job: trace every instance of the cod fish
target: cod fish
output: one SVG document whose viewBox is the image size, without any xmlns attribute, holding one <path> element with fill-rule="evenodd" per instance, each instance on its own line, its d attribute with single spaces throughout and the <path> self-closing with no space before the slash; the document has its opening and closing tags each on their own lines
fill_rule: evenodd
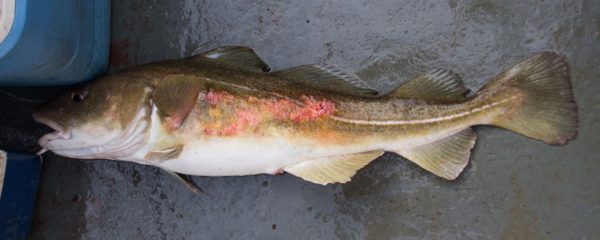
<svg viewBox="0 0 600 240">
<path fill-rule="evenodd" d="M 531 57 L 494 77 L 477 92 L 468 97 L 460 77 L 451 71 L 440 69 L 423 74 L 388 92 L 379 91 L 353 74 L 345 73 L 330 65 L 305 65 L 272 72 L 251 48 L 236 46 L 218 48 L 183 59 L 151 63 L 106 76 L 74 89 L 44 105 L 34 113 L 34 119 L 56 130 L 40 138 L 41 153 L 48 150 L 63 156 L 82 159 L 107 159 L 128 161 L 155 166 L 173 173 L 208 176 L 231 176 L 288 173 L 317 184 L 342 183 L 349 181 L 356 172 L 386 152 L 396 153 L 439 177 L 450 180 L 457 178 L 468 163 L 477 136 L 472 126 L 481 125 L 497 126 L 552 145 L 563 145 L 576 136 L 578 114 L 572 91 L 566 58 L 556 53 L 544 52 Z"/>
</svg>

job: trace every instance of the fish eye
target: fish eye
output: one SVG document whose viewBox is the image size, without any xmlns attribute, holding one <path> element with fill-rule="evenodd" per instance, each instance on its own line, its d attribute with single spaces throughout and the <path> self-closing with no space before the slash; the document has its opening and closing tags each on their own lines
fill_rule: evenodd
<svg viewBox="0 0 600 240">
<path fill-rule="evenodd" d="M 80 92 L 72 92 L 71 95 L 71 100 L 74 102 L 79 102 L 83 101 L 87 94 L 87 91 L 82 91 Z"/>
<path fill-rule="evenodd" d="M 71 99 L 75 102 L 81 102 L 83 100 L 83 96 L 81 94 L 77 93 L 73 93 L 71 98 L 73 98 Z"/>
</svg>

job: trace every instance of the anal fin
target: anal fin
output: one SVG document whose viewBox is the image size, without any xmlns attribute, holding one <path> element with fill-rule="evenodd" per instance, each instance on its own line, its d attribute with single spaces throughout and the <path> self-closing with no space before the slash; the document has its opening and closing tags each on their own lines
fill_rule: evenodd
<svg viewBox="0 0 600 240">
<path fill-rule="evenodd" d="M 335 156 L 324 158 L 305 161 L 284 168 L 285 171 L 291 174 L 311 182 L 324 185 L 331 183 L 344 183 L 350 181 L 352 176 L 359 170 L 378 157 L 382 155 L 385 151 L 379 150 L 368 152 L 346 155 Z"/>
<path fill-rule="evenodd" d="M 432 143 L 408 149 L 401 149 L 394 151 L 397 153 L 437 176 L 450 180 L 454 180 L 462 171 L 469 161 L 470 152 L 474 145 L 476 140 L 476 132 L 470 128 L 466 129 L 453 135 Z"/>
</svg>

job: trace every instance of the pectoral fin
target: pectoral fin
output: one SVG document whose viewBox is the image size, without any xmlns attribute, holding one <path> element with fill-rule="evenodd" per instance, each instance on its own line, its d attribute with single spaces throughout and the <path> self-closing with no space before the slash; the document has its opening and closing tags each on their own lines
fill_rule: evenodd
<svg viewBox="0 0 600 240">
<path fill-rule="evenodd" d="M 285 168 L 283 169 L 287 172 L 303 179 L 315 183 L 325 185 L 331 183 L 344 183 L 350 181 L 352 176 L 360 169 L 384 153 L 381 149 L 376 151 L 373 151 L 355 154 L 335 156 L 301 162 Z"/>
<path fill-rule="evenodd" d="M 162 168 L 160 168 L 176 179 L 183 184 L 190 190 L 195 194 L 198 196 L 205 193 L 201 188 L 186 175 L 180 174 L 173 171 Z"/>
<path fill-rule="evenodd" d="M 335 67 L 327 65 L 304 65 L 295 67 L 271 73 L 273 76 L 308 87 L 342 94 L 367 97 L 377 97 L 380 91 L 370 86 L 356 75 L 343 72 Z"/>
<path fill-rule="evenodd" d="M 169 130 L 178 129 L 191 111 L 197 100 L 200 91 L 202 87 L 201 82 L 191 77 L 182 75 L 170 75 L 161 80 L 155 88 L 152 99 L 158 108 L 163 119 Z"/>
<path fill-rule="evenodd" d="M 152 162 L 161 162 L 172 159 L 176 159 L 181 153 L 183 149 L 183 145 L 179 145 L 171 147 L 157 150 L 155 150 L 149 151 L 144 157 L 145 160 Z"/>
<path fill-rule="evenodd" d="M 397 153 L 437 176 L 450 180 L 455 179 L 469 162 L 470 152 L 474 145 L 476 140 L 476 133 L 470 128 L 469 128 L 458 133 L 432 143 L 408 149 L 402 149 L 394 151 Z"/>
</svg>

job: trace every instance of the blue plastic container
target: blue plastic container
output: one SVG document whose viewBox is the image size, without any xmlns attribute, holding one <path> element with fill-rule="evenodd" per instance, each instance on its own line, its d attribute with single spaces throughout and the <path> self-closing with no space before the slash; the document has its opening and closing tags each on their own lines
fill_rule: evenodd
<svg viewBox="0 0 600 240">
<path fill-rule="evenodd" d="M 8 157 L 5 163 L 4 176 L 2 190 L 0 197 L 0 239 L 26 239 L 31 227 L 40 175 L 41 173 L 41 160 L 37 155 L 13 152 L 8 152 Z"/>
<path fill-rule="evenodd" d="M 108 63 L 110 23 L 110 0 L 14 0 L 15 4 L 13 24 L 5 38 L 0 44 L 0 86 L 36 86 L 67 85 L 88 80 L 104 72 Z"/>
</svg>

